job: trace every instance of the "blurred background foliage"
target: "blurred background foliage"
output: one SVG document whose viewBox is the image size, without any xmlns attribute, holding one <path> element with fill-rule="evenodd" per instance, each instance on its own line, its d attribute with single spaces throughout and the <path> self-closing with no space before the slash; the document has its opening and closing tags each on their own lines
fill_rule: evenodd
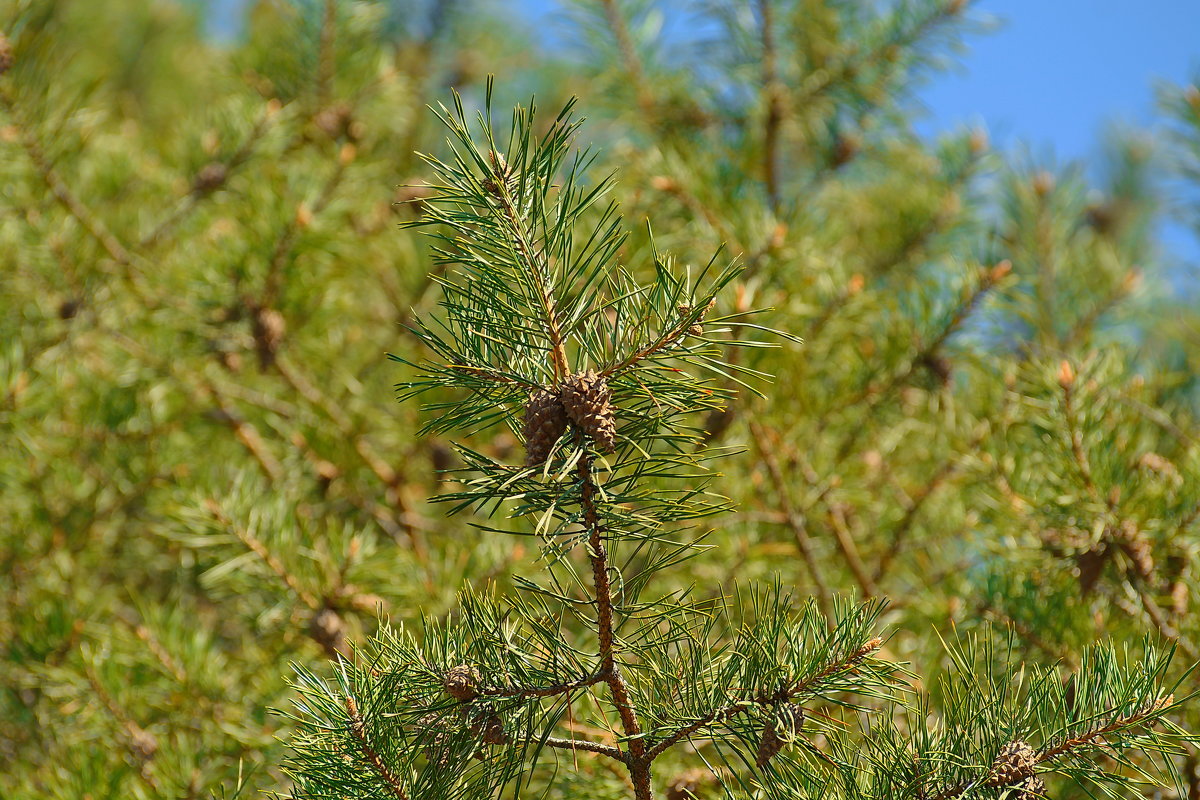
<svg viewBox="0 0 1200 800">
<path fill-rule="evenodd" d="M 962 0 L 700 2 L 665 6 L 640 0 L 580 0 L 565 7 L 571 46 L 549 52 L 500 5 L 460 0 L 256 0 L 247 9 L 245 36 L 230 44 L 205 38 L 203 2 L 2 0 L 0 106 L 0 796 L 9 797 L 196 797 L 288 787 L 280 768 L 291 662 L 315 668 L 376 628 L 379 613 L 399 621 L 446 614 L 459 587 L 509 584 L 537 553 L 523 538 L 487 536 L 428 502 L 457 463 L 446 441 L 415 435 L 425 415 L 391 397 L 405 373 L 383 353 L 413 354 L 405 323 L 434 309 L 438 281 L 420 235 L 397 226 L 420 215 L 426 169 L 412 151 L 441 152 L 441 136 L 427 107 L 456 89 L 477 105 L 488 73 L 498 75 L 499 106 L 535 95 L 546 109 L 578 94 L 602 174 L 619 169 L 617 199 L 635 231 L 619 256 L 633 272 L 653 268 L 644 221 L 682 264 L 705 264 L 720 245 L 746 269 L 721 311 L 773 306 L 764 323 L 804 338 L 804 345 L 730 355 L 776 376 L 773 387 L 698 420 L 737 511 L 714 522 L 713 554 L 686 563 L 674 578 L 711 597 L 744 579 L 777 576 L 803 594 L 889 597 L 890 653 L 930 678 L 947 662 L 938 634 L 1013 640 L 1021 661 L 1070 667 L 1082 646 L 1107 636 L 1136 649 L 1143 633 L 1179 646 L 1178 671 L 1199 659 L 1200 438 L 1200 311 L 1164 272 L 1156 222 L 1177 211 L 1200 232 L 1200 91 L 1192 84 L 1162 91 L 1167 139 L 1133 135 L 1114 143 L 1101 183 L 1079 170 L 993 152 L 983 130 L 959 130 L 930 142 L 913 133 L 913 89 L 977 28 L 973 5 Z M 554 796 L 622 796 L 618 779 L 585 771 L 558 784 Z M 469 446 L 516 463 L 523 453 L 510 432 L 485 431 Z M 1195 755 L 1179 759 L 1188 798 L 1200 797 Z M 1071 783 L 1050 781 L 1052 797 L 1084 796 Z"/>
</svg>

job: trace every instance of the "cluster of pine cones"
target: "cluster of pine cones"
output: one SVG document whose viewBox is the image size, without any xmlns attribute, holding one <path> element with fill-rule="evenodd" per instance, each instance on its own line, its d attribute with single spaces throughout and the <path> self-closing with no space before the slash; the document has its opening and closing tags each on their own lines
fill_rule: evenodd
<svg viewBox="0 0 1200 800">
<path fill-rule="evenodd" d="M 591 439 L 600 451 L 610 453 L 615 449 L 616 427 L 611 392 L 604 378 L 591 370 L 568 376 L 556 390 L 539 389 L 531 394 L 527 402 L 524 425 L 527 452 L 526 466 L 537 466 L 545 461 L 555 443 L 572 423 Z"/>
</svg>

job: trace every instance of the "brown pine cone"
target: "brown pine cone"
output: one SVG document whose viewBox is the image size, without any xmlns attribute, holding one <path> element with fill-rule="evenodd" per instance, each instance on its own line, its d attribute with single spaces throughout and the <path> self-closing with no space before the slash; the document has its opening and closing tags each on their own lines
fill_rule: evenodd
<svg viewBox="0 0 1200 800">
<path fill-rule="evenodd" d="M 2 75 L 12 67 L 15 59 L 10 41 L 4 33 L 0 32 L 0 75 Z"/>
<path fill-rule="evenodd" d="M 615 449 L 615 414 L 611 399 L 611 392 L 604 378 L 591 371 L 569 375 L 563 382 L 560 396 L 567 415 L 585 434 L 591 438 L 599 450 L 610 453 Z"/>
<path fill-rule="evenodd" d="M 756 766 L 762 767 L 782 749 L 799 731 L 803 721 L 803 710 L 792 703 L 783 703 L 776 708 L 775 713 L 765 729 L 759 744 L 756 760 Z"/>
<path fill-rule="evenodd" d="M 1014 800 L 1038 800 L 1045 797 L 1045 793 L 1047 788 L 1045 782 L 1036 774 L 1029 777 L 1019 784 L 1017 793 L 1014 796 Z"/>
<path fill-rule="evenodd" d="M 526 406 L 524 429 L 527 453 L 526 466 L 537 466 L 545 461 L 555 443 L 567 428 L 568 420 L 564 406 L 557 396 L 543 389 L 539 389 L 530 396 Z"/>
<path fill-rule="evenodd" d="M 700 796 L 700 791 L 708 785 L 714 782 L 714 775 L 706 768 L 694 768 L 681 773 L 672 780 L 668 786 L 666 793 L 666 800 L 694 800 Z"/>
<path fill-rule="evenodd" d="M 192 193 L 198 196 L 206 195 L 223 186 L 228 177 L 228 169 L 226 165 L 220 162 L 214 161 L 207 164 L 200 169 L 193 180 Z"/>
<path fill-rule="evenodd" d="M 334 658 L 338 655 L 346 656 L 348 652 L 345 622 L 335 610 L 326 605 L 314 613 L 310 621 L 309 630 L 310 637 L 324 648 L 329 658 Z"/>
<path fill-rule="evenodd" d="M 497 714 L 491 713 L 477 717 L 470 726 L 470 731 L 485 744 L 494 745 L 504 744 L 507 740 L 502 722 Z"/>
<path fill-rule="evenodd" d="M 1036 777 L 1033 772 L 1036 765 L 1036 753 L 1027 742 L 1016 740 L 1003 746 L 993 762 L 987 781 L 988 786 L 996 787 L 1013 786 L 1032 777 Z"/>
<path fill-rule="evenodd" d="M 472 666 L 463 664 L 452 667 L 443 675 L 443 687 L 448 694 L 462 702 L 468 702 L 478 697 L 478 687 L 481 681 L 481 676 L 478 670 Z"/>
</svg>

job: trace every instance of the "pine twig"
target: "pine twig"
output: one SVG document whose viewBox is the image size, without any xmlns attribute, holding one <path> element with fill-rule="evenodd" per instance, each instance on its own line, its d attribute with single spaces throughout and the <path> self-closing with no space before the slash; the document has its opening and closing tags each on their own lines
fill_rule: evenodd
<svg viewBox="0 0 1200 800">
<path fill-rule="evenodd" d="M 648 87 L 642 62 L 637 53 L 625 19 L 616 0 L 599 0 L 607 23 L 614 37 L 623 67 L 629 78 L 634 91 L 637 104 L 644 117 L 652 119 L 655 115 L 655 102 L 653 94 Z"/>
<path fill-rule="evenodd" d="M 345 705 L 349 720 L 349 726 L 351 734 L 358 743 L 359 750 L 371 769 L 386 785 L 394 797 L 398 800 L 410 800 L 406 792 L 400 779 L 393 773 L 371 745 L 366 734 L 366 725 L 359 713 L 353 697 L 345 697 Z"/>
<path fill-rule="evenodd" d="M 250 531 L 242 528 L 233 522 L 214 498 L 206 498 L 203 503 L 215 520 L 230 533 L 243 543 L 248 549 L 256 554 L 304 604 L 314 611 L 322 607 L 317 598 L 303 587 L 300 582 L 266 546 Z"/>
<path fill-rule="evenodd" d="M 868 656 L 882 646 L 883 640 L 876 636 L 844 658 L 827 665 L 815 674 L 790 686 L 784 686 L 777 692 L 767 695 L 760 695 L 744 700 L 732 702 L 714 709 L 669 735 L 652 747 L 646 757 L 653 759 L 706 726 L 723 722 L 755 706 L 771 706 L 791 699 L 813 688 L 829 677 L 843 670 L 852 670 Z"/>
<path fill-rule="evenodd" d="M 831 593 L 820 571 L 804 517 L 798 513 L 792 501 L 788 487 L 763 427 L 759 423 L 751 421 L 749 426 L 758 451 L 773 483 L 788 525 L 792 532 L 796 543 L 797 549 L 805 563 L 816 590 L 816 597 L 823 614 L 827 621 L 832 621 L 833 614 Z"/>
</svg>

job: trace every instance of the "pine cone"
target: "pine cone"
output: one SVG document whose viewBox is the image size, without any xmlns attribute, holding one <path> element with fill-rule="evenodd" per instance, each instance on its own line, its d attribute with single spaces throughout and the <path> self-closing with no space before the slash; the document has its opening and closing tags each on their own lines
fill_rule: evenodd
<svg viewBox="0 0 1200 800">
<path fill-rule="evenodd" d="M 615 415 L 611 400 L 611 393 L 605 380 L 594 372 L 589 371 L 568 376 L 561 386 L 561 400 L 568 416 L 596 445 L 603 452 L 612 452 L 615 448 Z"/>
<path fill-rule="evenodd" d="M 791 703 L 783 703 L 776 708 L 774 715 L 765 729 L 759 744 L 756 760 L 756 766 L 762 767 L 774 757 L 799 731 L 803 720 L 803 710 Z"/>
<path fill-rule="evenodd" d="M 12 66 L 15 60 L 10 40 L 0 31 L 0 75 L 6 73 Z"/>
<path fill-rule="evenodd" d="M 540 388 L 530 396 L 526 406 L 524 429 L 527 451 L 526 466 L 535 466 L 545 462 L 554 444 L 566 429 L 568 424 L 567 415 L 562 402 L 553 394 Z"/>
<path fill-rule="evenodd" d="M 1038 800 L 1045 797 L 1046 785 L 1042 779 L 1037 775 L 1032 775 L 1018 785 L 1018 791 L 1014 796 L 1014 800 Z"/>
<path fill-rule="evenodd" d="M 716 300 L 712 299 L 702 312 L 699 317 L 688 329 L 688 333 L 694 336 L 702 336 L 704 332 L 703 322 L 708 313 L 715 306 Z M 680 315 L 686 316 L 693 311 L 693 306 L 688 304 L 678 305 L 677 309 Z"/>
<path fill-rule="evenodd" d="M 469 702 L 478 696 L 478 688 L 481 678 L 480 672 L 471 665 L 458 665 L 449 669 L 443 677 L 443 687 L 448 694 L 462 702 Z"/>
<path fill-rule="evenodd" d="M 506 743 L 507 739 L 502 722 L 497 714 L 493 712 L 485 715 L 479 715 L 472 723 L 470 727 L 471 732 L 485 744 L 497 745 Z"/>
<path fill-rule="evenodd" d="M 1017 740 L 1004 745 L 994 760 L 987 781 L 987 785 L 995 787 L 1013 786 L 1030 778 L 1035 778 L 1036 753 L 1028 743 Z"/>
<path fill-rule="evenodd" d="M 451 734 L 445 721 L 436 713 L 429 713 L 420 718 L 417 722 L 417 726 L 424 744 L 423 751 L 427 761 L 440 767 L 445 767 L 449 765 L 451 758 L 451 751 L 449 745 L 451 738 Z"/>
<path fill-rule="evenodd" d="M 226 165 L 220 162 L 215 161 L 207 164 L 200 169 L 193 180 L 192 191 L 194 195 L 201 196 L 206 195 L 221 187 L 228 178 L 228 169 Z"/>
<path fill-rule="evenodd" d="M 323 647 L 330 658 L 347 653 L 346 638 L 346 627 L 345 623 L 336 611 L 326 606 L 315 612 L 310 620 L 309 635 L 319 644 Z"/>
<path fill-rule="evenodd" d="M 686 771 L 675 777 L 668 786 L 666 793 L 666 800 L 694 800 L 700 796 L 700 791 L 706 786 L 714 782 L 714 775 L 706 768 L 694 768 Z"/>
</svg>

